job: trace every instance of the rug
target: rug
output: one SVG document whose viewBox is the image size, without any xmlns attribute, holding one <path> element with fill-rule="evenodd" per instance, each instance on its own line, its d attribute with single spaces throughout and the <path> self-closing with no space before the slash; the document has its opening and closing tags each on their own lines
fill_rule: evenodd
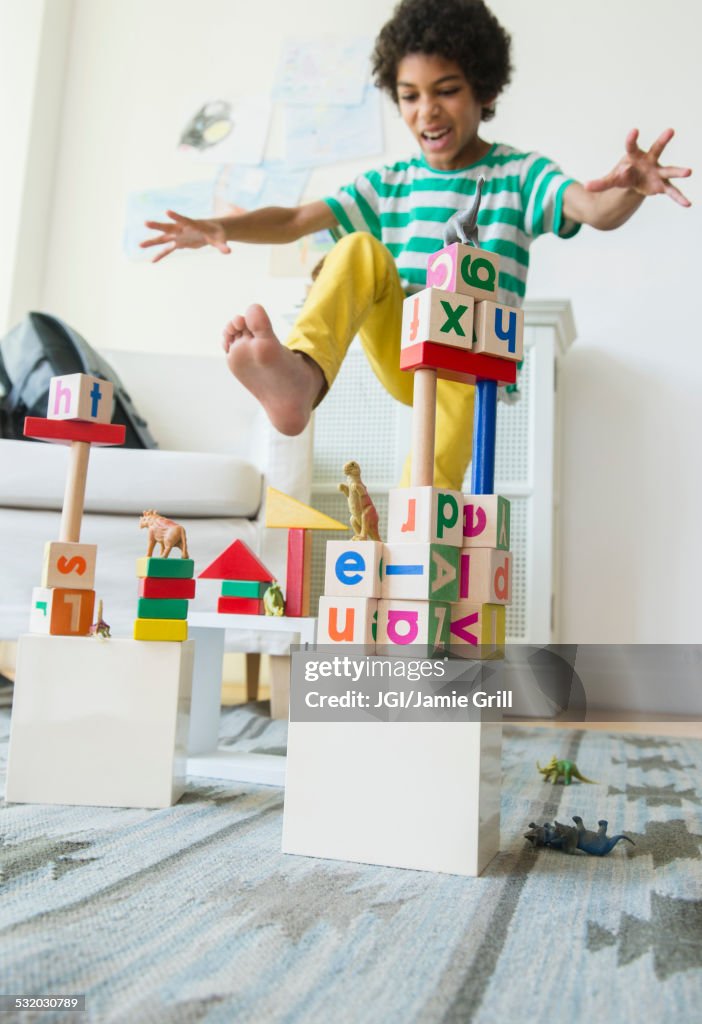
<svg viewBox="0 0 702 1024">
<path fill-rule="evenodd" d="M 504 729 L 501 852 L 481 878 L 475 879 L 283 855 L 281 849 L 283 794 L 278 788 L 195 780 L 176 807 L 155 811 L 4 804 L 0 818 L 0 992 L 7 994 L 86 994 L 86 1013 L 3 1013 L 2 1020 L 64 1020 L 172 1024 L 183 1022 L 284 1022 L 288 1024 L 407 1024 L 411 1022 L 497 1022 L 522 1019 L 588 1021 L 607 1015 L 618 1021 L 702 1021 L 702 792 L 702 741 L 509 726 Z M 530 822 L 568 821 L 575 813 L 596 830 L 599 818 L 608 818 L 610 833 L 626 832 L 637 845 L 620 842 L 606 858 L 534 848 L 522 838 Z M 222 712 L 223 742 L 269 753 L 285 750 L 286 722 L 271 722 L 260 702 Z M 573 760 L 596 785 L 551 786 L 535 770 L 555 753 Z M 9 729 L 8 712 L 0 720 L 4 759 Z"/>
</svg>

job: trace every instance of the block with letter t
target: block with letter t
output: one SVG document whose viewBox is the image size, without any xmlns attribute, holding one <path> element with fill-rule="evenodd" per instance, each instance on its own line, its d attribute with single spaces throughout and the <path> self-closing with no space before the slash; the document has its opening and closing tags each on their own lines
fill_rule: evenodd
<svg viewBox="0 0 702 1024">
<path fill-rule="evenodd" d="M 394 488 L 389 491 L 388 520 L 388 542 L 414 542 L 435 543 L 463 546 L 462 524 L 463 508 L 463 497 L 461 492 L 427 486 Z"/>
<path fill-rule="evenodd" d="M 51 378 L 47 414 L 47 419 L 79 420 L 103 423 L 110 423 L 112 418 L 113 390 L 112 383 L 87 374 L 75 373 Z"/>
<path fill-rule="evenodd" d="M 459 242 L 446 246 L 428 257 L 426 286 L 441 289 L 472 297 L 476 300 L 496 299 L 497 295 L 499 272 L 499 258 L 495 253 Z"/>
<path fill-rule="evenodd" d="M 462 547 L 494 548 L 505 551 L 510 550 L 510 515 L 511 505 L 508 499 L 500 495 L 478 495 L 464 494 L 463 498 L 464 506 Z"/>
</svg>

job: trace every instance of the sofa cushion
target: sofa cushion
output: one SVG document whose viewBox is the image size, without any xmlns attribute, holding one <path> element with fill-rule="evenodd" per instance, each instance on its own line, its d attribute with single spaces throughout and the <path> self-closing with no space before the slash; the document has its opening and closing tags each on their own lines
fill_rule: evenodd
<svg viewBox="0 0 702 1024">
<path fill-rule="evenodd" d="M 90 456 L 85 505 L 85 512 L 135 515 L 148 508 L 156 508 L 161 514 L 171 517 L 199 517 L 250 518 L 256 515 L 262 499 L 263 479 L 261 472 L 243 459 L 222 453 L 189 452 L 92 447 Z M 0 440 L 0 454 L 2 505 L 7 508 L 58 510 L 62 507 L 68 462 L 69 448 L 62 445 Z"/>
</svg>

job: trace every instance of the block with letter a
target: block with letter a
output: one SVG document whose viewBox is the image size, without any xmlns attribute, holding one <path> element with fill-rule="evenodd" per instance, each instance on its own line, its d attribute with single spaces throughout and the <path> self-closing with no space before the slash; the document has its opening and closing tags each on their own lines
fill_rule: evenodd
<svg viewBox="0 0 702 1024">
<path fill-rule="evenodd" d="M 464 502 L 462 547 L 496 548 L 505 552 L 510 550 L 510 501 L 501 495 L 473 495 L 467 494 L 462 496 Z"/>
<path fill-rule="evenodd" d="M 428 257 L 426 286 L 441 289 L 472 297 L 478 301 L 496 298 L 499 274 L 499 257 L 494 253 L 467 244 L 453 243 Z"/>
<path fill-rule="evenodd" d="M 389 491 L 388 520 L 388 543 L 411 542 L 436 543 L 463 546 L 462 530 L 463 498 L 460 492 L 427 486 L 419 487 L 394 488 Z"/>
<path fill-rule="evenodd" d="M 460 601 L 451 605 L 450 642 L 450 651 L 453 656 L 480 659 L 500 658 L 504 656 L 506 611 L 504 605 L 492 604 L 478 604 L 467 601 Z"/>
<path fill-rule="evenodd" d="M 469 601 L 475 604 L 508 604 L 511 599 L 511 554 L 491 548 L 463 548 L 460 553 L 459 574 L 459 599 Z"/>
<path fill-rule="evenodd" d="M 401 340 L 401 348 L 406 349 L 425 342 L 429 342 L 466 350 L 472 348 L 473 328 L 474 298 L 435 288 L 427 288 L 404 299 Z"/>
<path fill-rule="evenodd" d="M 437 544 L 399 544 L 384 545 L 383 554 L 381 592 L 383 598 L 405 598 L 418 600 L 453 601 L 458 599 L 458 577 L 460 549 L 449 545 Z"/>
<path fill-rule="evenodd" d="M 383 553 L 383 543 L 376 541 L 335 541 L 329 540 L 326 549 L 326 564 L 324 594 L 328 596 L 380 597 L 380 564 Z"/>
<path fill-rule="evenodd" d="M 363 645 L 367 653 L 374 653 L 377 631 L 377 618 L 378 600 L 373 598 L 325 596 L 319 598 L 317 645 L 334 644 L 344 644 Z"/>
<path fill-rule="evenodd" d="M 78 420 L 105 423 L 111 423 L 113 399 L 113 383 L 87 374 L 76 373 L 51 378 L 47 414 L 47 419 Z"/>
<path fill-rule="evenodd" d="M 50 541 L 45 544 L 41 586 L 47 588 L 59 587 L 90 590 L 94 588 L 97 545 L 69 542 Z"/>
</svg>

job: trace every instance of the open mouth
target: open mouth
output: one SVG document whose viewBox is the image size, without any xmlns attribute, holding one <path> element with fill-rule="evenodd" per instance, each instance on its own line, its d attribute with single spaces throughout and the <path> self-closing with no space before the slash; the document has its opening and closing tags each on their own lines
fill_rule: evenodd
<svg viewBox="0 0 702 1024">
<path fill-rule="evenodd" d="M 437 142 L 446 136 L 449 132 L 451 128 L 443 128 L 431 131 L 423 131 L 421 134 L 423 139 L 429 142 Z"/>
</svg>

